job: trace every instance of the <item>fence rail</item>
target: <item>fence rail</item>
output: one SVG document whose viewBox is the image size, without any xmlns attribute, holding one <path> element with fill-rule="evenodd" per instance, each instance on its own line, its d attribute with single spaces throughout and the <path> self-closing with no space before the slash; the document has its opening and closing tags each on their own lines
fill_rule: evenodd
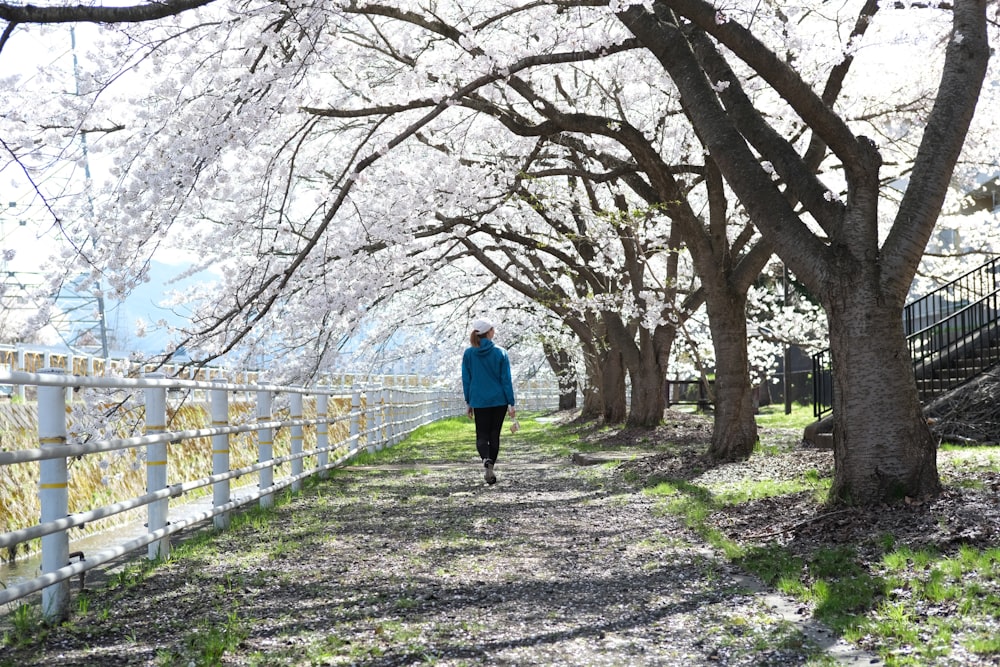
<svg viewBox="0 0 1000 667">
<path fill-rule="evenodd" d="M 0 344 L 0 370 L 17 371 L 37 373 L 44 369 L 61 369 L 70 375 L 85 377 L 116 375 L 127 377 L 139 377 L 149 373 L 160 372 L 172 377 L 203 381 L 225 378 L 249 384 L 257 381 L 257 373 L 253 371 L 238 371 L 216 367 L 202 367 L 192 364 L 173 363 L 157 364 L 136 361 L 123 357 L 103 357 L 60 348 L 55 349 L 42 346 Z M 2 384 L 0 389 L 6 388 L 21 399 L 27 398 L 26 391 L 32 385 L 22 384 Z"/>
<path fill-rule="evenodd" d="M 69 612 L 69 579 L 145 545 L 149 559 L 169 556 L 169 536 L 210 518 L 218 528 L 227 528 L 231 510 L 257 500 L 264 508 L 273 504 L 274 493 L 287 488 L 297 492 L 306 477 L 324 473 L 363 451 L 375 451 L 396 444 L 421 425 L 464 412 L 464 402 L 455 388 L 367 385 L 346 390 L 329 386 L 296 387 L 166 378 L 157 373 L 137 378 L 74 376 L 59 368 L 33 373 L 0 369 L 0 386 L 33 387 L 37 394 L 37 446 L 0 452 L 0 466 L 38 465 L 38 499 L 41 510 L 38 523 L 0 534 L 0 548 L 10 548 L 32 540 L 41 541 L 41 576 L 0 589 L 0 605 L 41 591 L 41 611 L 48 620 L 62 619 Z M 69 513 L 70 462 L 82 457 L 127 451 L 144 452 L 146 493 Z M 92 440 L 73 432 L 68 416 L 75 391 L 82 387 L 142 395 L 141 422 L 129 437 Z M 145 506 L 147 530 L 142 536 L 70 563 L 70 529 Z M 170 445 L 210 440 L 212 473 L 191 479 L 167 479 Z M 190 429 L 168 431 L 168 409 L 191 396 L 192 392 L 202 392 L 207 398 L 211 423 Z M 210 486 L 212 493 L 212 508 L 186 518 L 170 517 L 169 501 Z M 232 469 L 229 439 L 241 433 L 257 444 L 257 462 Z M 231 416 L 229 398 L 244 392 L 255 406 L 251 420 L 238 424 Z M 257 490 L 234 500 L 230 481 L 248 475 L 258 475 Z M 275 457 L 274 440 L 278 429 L 288 429 L 289 454 Z M 521 403 L 536 407 L 545 401 L 538 392 L 527 391 Z M 280 411 L 273 406 L 276 396 L 288 402 Z M 306 400 L 314 416 L 306 416 Z M 335 429 L 344 437 L 330 438 Z"/>
</svg>

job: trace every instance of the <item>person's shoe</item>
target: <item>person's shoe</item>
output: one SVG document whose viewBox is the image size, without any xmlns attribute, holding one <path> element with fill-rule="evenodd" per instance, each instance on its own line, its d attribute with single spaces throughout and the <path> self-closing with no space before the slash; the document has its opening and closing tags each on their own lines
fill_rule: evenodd
<svg viewBox="0 0 1000 667">
<path fill-rule="evenodd" d="M 484 476 L 487 483 L 491 485 L 496 482 L 496 477 L 493 471 L 493 467 L 494 465 L 492 461 L 487 461 L 485 464 L 485 472 Z"/>
</svg>

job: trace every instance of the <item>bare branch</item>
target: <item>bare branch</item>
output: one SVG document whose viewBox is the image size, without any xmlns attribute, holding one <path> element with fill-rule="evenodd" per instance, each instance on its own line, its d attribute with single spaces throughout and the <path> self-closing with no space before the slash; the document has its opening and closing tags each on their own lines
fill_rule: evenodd
<svg viewBox="0 0 1000 667">
<path fill-rule="evenodd" d="M 181 14 L 187 11 L 209 5 L 216 0 L 165 0 L 161 2 L 155 2 L 121 7 L 107 6 L 89 6 L 80 4 L 73 6 L 54 6 L 46 7 L 28 4 L 20 4 L 0 3 L 0 19 L 12 24 L 102 23 L 106 24 L 147 22 Z"/>
</svg>

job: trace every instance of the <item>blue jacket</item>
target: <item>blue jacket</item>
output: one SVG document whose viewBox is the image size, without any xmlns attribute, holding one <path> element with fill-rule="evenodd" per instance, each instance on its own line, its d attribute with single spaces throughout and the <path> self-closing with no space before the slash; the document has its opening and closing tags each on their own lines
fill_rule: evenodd
<svg viewBox="0 0 1000 667">
<path fill-rule="evenodd" d="M 490 339 L 483 337 L 478 348 L 470 346 L 464 352 L 462 364 L 462 374 L 464 397 L 468 407 L 481 408 L 505 406 L 513 406 L 515 401 L 508 355 L 503 349 L 497 346 Z"/>
</svg>

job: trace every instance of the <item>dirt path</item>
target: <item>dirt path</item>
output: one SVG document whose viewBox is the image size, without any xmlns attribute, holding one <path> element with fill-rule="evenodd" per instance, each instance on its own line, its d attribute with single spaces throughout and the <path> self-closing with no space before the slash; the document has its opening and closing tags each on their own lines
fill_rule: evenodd
<svg viewBox="0 0 1000 667">
<path fill-rule="evenodd" d="M 617 483 L 608 468 L 540 458 L 538 453 L 523 448 L 497 465 L 498 484 L 485 486 L 478 464 L 393 466 L 344 470 L 279 506 L 267 522 L 252 521 L 216 536 L 210 545 L 142 575 L 122 573 L 108 578 L 118 586 L 90 592 L 88 608 L 40 642 L 0 649 L 0 665 L 20 665 L 568 665 L 871 665 L 871 656 L 854 654 L 808 623 L 780 599 L 754 592 L 753 584 L 707 550 L 673 518 L 656 512 L 653 499 Z M 225 653 L 215 662 L 212 647 L 221 644 Z"/>
</svg>

